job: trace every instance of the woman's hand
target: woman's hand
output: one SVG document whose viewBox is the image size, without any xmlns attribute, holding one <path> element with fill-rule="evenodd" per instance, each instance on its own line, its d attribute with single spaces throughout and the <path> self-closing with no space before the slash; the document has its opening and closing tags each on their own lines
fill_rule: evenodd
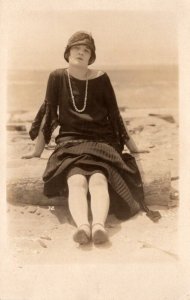
<svg viewBox="0 0 190 300">
<path fill-rule="evenodd" d="M 130 137 L 129 140 L 126 141 L 126 145 L 132 155 L 133 154 L 148 153 L 149 153 L 149 151 L 144 149 L 138 149 L 138 148 L 135 143 L 132 137 Z"/>
<path fill-rule="evenodd" d="M 31 151 L 25 154 L 20 158 L 24 159 L 39 158 L 40 158 L 43 151 L 45 147 L 45 141 L 44 136 L 41 129 L 45 119 L 44 120 L 43 118 L 42 123 L 40 127 L 40 131 L 39 131 L 35 146 L 34 147 Z"/>
<path fill-rule="evenodd" d="M 36 153 L 33 151 L 31 152 L 30 152 L 26 154 L 25 154 L 20 158 L 24 159 L 39 158 L 40 158 L 41 155 Z"/>
<path fill-rule="evenodd" d="M 135 150 L 131 151 L 131 154 L 135 154 L 146 153 L 150 153 L 150 151 L 149 150 L 141 149 L 136 149 L 138 150 L 133 151 Z"/>
</svg>

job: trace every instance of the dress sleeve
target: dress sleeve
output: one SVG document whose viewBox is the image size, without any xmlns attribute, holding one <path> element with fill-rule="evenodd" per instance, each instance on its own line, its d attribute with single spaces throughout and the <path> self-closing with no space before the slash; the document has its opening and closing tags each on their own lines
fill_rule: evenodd
<svg viewBox="0 0 190 300">
<path fill-rule="evenodd" d="M 51 72 L 53 73 L 50 73 L 47 85 L 46 94 L 45 99 L 38 112 L 32 124 L 31 128 L 29 132 L 31 139 L 34 140 L 38 135 L 40 129 L 41 123 L 45 115 L 45 122 L 43 126 L 42 130 L 46 144 L 50 143 L 51 136 L 56 127 L 59 125 L 58 116 L 57 109 L 58 111 L 58 79 L 55 74 L 55 72 Z"/>
<path fill-rule="evenodd" d="M 119 110 L 116 98 L 115 93 L 110 80 L 107 74 L 106 75 L 105 84 L 105 88 L 104 95 L 106 104 L 108 111 L 108 115 L 113 129 L 117 139 L 117 141 L 121 149 L 122 151 L 124 147 L 124 146 L 129 139 L 130 138 L 125 128 L 125 126 Z"/>
</svg>

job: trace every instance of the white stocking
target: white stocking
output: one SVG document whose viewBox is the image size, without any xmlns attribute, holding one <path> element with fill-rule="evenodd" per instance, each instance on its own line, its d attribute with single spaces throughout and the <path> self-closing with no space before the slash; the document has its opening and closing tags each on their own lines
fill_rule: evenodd
<svg viewBox="0 0 190 300">
<path fill-rule="evenodd" d="M 73 218 L 75 222 L 78 227 L 83 224 L 89 224 L 88 217 L 88 207 L 87 198 L 88 184 L 85 176 L 79 174 L 75 174 L 68 178 L 68 186 L 69 190 L 68 201 L 70 211 Z"/>
<path fill-rule="evenodd" d="M 101 173 L 95 173 L 90 177 L 89 184 L 89 190 L 91 197 L 91 207 L 93 220 L 93 224 L 98 223 L 104 224 L 106 220 L 108 214 L 110 201 L 108 189 L 108 185 L 107 178 Z"/>
</svg>

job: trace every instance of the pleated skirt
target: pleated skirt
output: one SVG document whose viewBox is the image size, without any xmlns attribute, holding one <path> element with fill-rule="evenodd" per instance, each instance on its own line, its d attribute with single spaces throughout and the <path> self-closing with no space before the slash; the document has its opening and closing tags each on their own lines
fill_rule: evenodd
<svg viewBox="0 0 190 300">
<path fill-rule="evenodd" d="M 144 199 L 143 187 L 141 177 L 134 157 L 128 153 L 122 154 L 115 149 L 112 145 L 103 142 L 87 141 L 79 141 L 77 142 L 59 143 L 49 158 L 43 177 L 44 183 L 44 194 L 48 197 L 63 196 L 67 198 L 68 194 L 67 178 L 72 175 L 77 174 L 82 174 L 86 176 L 90 176 L 94 173 L 99 172 L 103 173 L 107 177 L 110 197 L 110 213 L 114 213 L 117 218 L 125 220 L 136 214 L 141 208 L 141 203 Z"/>
</svg>

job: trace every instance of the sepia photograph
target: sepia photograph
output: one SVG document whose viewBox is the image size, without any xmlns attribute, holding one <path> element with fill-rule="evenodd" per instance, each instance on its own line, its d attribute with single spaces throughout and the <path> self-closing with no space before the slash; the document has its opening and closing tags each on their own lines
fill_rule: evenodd
<svg viewBox="0 0 190 300">
<path fill-rule="evenodd" d="M 185 81 L 185 66 L 189 67 L 188 52 L 188 13 L 189 4 L 184 0 L 179 7 L 176 1 L 137 0 L 133 1 L 96 0 L 92 1 L 34 0 L 27 2 L 22 0 L 1 2 L 1 97 L 2 101 L 1 154 L 2 178 L 1 221 L 1 265 L 0 300 L 74 300 L 145 300 L 190 300 L 188 257 L 189 233 L 188 211 L 189 204 L 185 186 L 189 181 L 188 156 L 189 146 L 187 113 L 188 109 L 188 85 Z"/>
</svg>

